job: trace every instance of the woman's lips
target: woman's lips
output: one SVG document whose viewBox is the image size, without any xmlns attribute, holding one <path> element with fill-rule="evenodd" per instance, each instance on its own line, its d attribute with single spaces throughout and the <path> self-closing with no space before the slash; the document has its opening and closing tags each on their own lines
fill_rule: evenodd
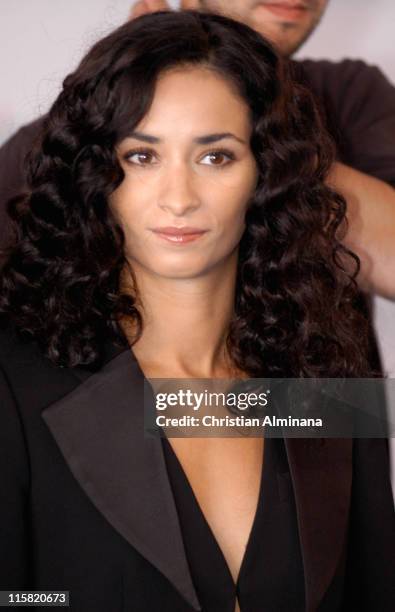
<svg viewBox="0 0 395 612">
<path fill-rule="evenodd" d="M 295 4 L 293 5 L 285 3 L 269 3 L 263 3 L 258 5 L 257 8 L 265 9 L 269 11 L 275 15 L 281 18 L 292 21 L 300 19 L 306 12 L 306 7 L 301 4 Z"/>
<path fill-rule="evenodd" d="M 169 232 L 157 230 L 152 230 L 156 235 L 162 239 L 174 244 L 178 244 L 180 245 L 184 244 L 189 243 L 196 240 L 205 234 L 206 230 L 197 231 L 192 233 L 192 232 L 175 233 L 174 231 Z"/>
</svg>

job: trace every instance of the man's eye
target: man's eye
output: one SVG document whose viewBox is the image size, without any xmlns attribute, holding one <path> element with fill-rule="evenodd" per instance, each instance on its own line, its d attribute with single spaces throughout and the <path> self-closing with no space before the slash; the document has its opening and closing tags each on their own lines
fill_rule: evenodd
<svg viewBox="0 0 395 612">
<path fill-rule="evenodd" d="M 234 154 L 229 151 L 214 151 L 207 154 L 202 158 L 201 162 L 205 165 L 217 166 L 219 167 L 224 166 L 235 159 Z"/>
<path fill-rule="evenodd" d="M 143 165 L 150 165 L 155 163 L 155 156 L 153 152 L 149 151 L 132 151 L 126 154 L 124 159 L 130 163 L 142 166 Z"/>
</svg>

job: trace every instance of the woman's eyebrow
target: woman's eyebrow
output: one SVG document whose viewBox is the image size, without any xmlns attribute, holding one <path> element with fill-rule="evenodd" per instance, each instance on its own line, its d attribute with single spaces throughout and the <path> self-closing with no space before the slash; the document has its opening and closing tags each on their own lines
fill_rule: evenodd
<svg viewBox="0 0 395 612">
<path fill-rule="evenodd" d="M 246 142 L 230 132 L 224 133 L 218 133 L 210 134 L 195 138 L 194 141 L 198 144 L 211 144 L 223 139 L 227 139 L 231 138 L 243 144 L 246 144 Z"/>
<path fill-rule="evenodd" d="M 233 139 L 243 144 L 247 144 L 244 140 L 229 132 L 225 132 L 223 133 L 217 133 L 209 134 L 197 137 L 193 140 L 197 144 L 201 144 L 205 145 L 214 143 L 224 139 Z M 152 144 L 158 144 L 162 142 L 160 138 L 155 136 L 136 131 L 130 134 L 129 137 L 140 141 Z"/>
</svg>

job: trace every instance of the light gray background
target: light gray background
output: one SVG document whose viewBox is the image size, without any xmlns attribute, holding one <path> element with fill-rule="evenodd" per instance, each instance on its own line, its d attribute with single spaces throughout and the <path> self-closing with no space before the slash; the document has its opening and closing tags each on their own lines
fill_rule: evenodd
<svg viewBox="0 0 395 612">
<path fill-rule="evenodd" d="M 46 110 L 59 91 L 63 79 L 69 71 L 73 70 L 81 57 L 95 40 L 123 22 L 128 15 L 132 2 L 128 0 L 0 0 L 1 89 L 0 102 L 0 144 L 19 126 L 31 120 Z M 361 58 L 370 63 L 379 65 L 395 84 L 395 0 L 331 0 L 321 25 L 299 53 L 299 57 L 327 58 L 337 60 L 344 57 Z M 375 298 L 375 322 L 385 369 L 390 376 L 395 377 L 395 303 L 381 298 Z M 393 471 L 395 485 L 395 446 L 394 442 Z M 172 5 L 177 6 L 177 0 L 172 0 Z"/>
</svg>

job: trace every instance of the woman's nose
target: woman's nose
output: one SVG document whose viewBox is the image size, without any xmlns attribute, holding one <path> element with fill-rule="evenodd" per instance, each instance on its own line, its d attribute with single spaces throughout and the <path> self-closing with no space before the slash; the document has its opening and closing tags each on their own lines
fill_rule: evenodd
<svg viewBox="0 0 395 612">
<path fill-rule="evenodd" d="M 176 168 L 168 168 L 165 176 L 163 176 L 163 185 L 158 196 L 158 206 L 162 209 L 170 212 L 175 215 L 180 216 L 192 211 L 200 206 L 200 200 L 196 183 L 196 177 L 192 177 L 192 172 L 187 168 L 184 167 L 175 169 Z"/>
</svg>

